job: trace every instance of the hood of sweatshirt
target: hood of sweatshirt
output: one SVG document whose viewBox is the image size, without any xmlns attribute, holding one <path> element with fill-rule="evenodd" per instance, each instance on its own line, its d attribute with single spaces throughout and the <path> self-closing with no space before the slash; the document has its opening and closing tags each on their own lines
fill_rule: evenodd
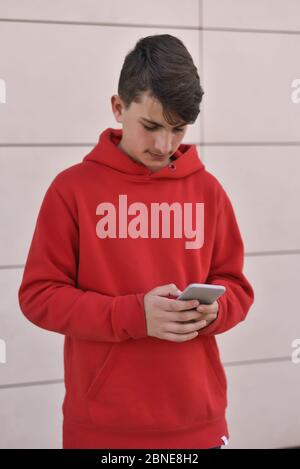
<svg viewBox="0 0 300 469">
<path fill-rule="evenodd" d="M 111 168 L 128 175 L 147 175 L 154 179 L 159 179 L 163 178 L 174 179 L 185 177 L 194 173 L 206 169 L 200 159 L 195 145 L 181 144 L 175 153 L 171 157 L 171 163 L 167 166 L 155 172 L 143 165 L 136 162 L 125 153 L 122 149 L 118 147 L 122 137 L 122 129 L 108 128 L 101 133 L 97 144 L 82 161 L 91 161 Z"/>
</svg>

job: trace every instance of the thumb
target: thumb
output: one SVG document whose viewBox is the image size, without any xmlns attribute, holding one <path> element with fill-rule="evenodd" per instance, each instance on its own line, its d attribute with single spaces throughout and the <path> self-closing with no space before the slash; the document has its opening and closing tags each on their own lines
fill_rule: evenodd
<svg viewBox="0 0 300 469">
<path fill-rule="evenodd" d="M 175 284 L 168 284 L 166 285 L 158 286 L 152 290 L 152 294 L 155 294 L 161 296 L 167 296 L 169 295 L 177 297 L 181 293 L 182 293 L 177 287 Z"/>
</svg>

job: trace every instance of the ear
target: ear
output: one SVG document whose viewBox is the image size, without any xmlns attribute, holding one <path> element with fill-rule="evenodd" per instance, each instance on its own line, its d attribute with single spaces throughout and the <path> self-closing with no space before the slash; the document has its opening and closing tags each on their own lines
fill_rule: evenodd
<svg viewBox="0 0 300 469">
<path fill-rule="evenodd" d="M 122 100 L 119 95 L 114 95 L 111 97 L 111 101 L 112 111 L 114 115 L 117 122 L 122 123 L 123 121 L 124 104 Z"/>
</svg>

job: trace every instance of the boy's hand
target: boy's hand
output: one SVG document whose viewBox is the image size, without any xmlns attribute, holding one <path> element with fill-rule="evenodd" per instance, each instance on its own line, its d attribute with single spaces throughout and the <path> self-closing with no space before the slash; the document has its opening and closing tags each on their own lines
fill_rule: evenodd
<svg viewBox="0 0 300 469">
<path fill-rule="evenodd" d="M 217 301 L 214 301 L 213 303 L 209 305 L 201 304 L 197 307 L 197 311 L 201 313 L 200 319 L 204 320 L 206 323 L 205 327 L 206 326 L 208 325 L 217 318 L 219 306 Z"/>
<path fill-rule="evenodd" d="M 179 300 L 166 298 L 168 295 L 176 297 L 181 293 L 174 284 L 169 284 L 154 288 L 144 296 L 144 303 L 147 331 L 148 336 L 151 336 L 166 340 L 177 342 L 183 342 L 197 337 L 199 329 L 206 326 L 208 320 L 212 321 L 211 317 L 212 313 L 211 309 L 213 305 L 209 305 L 210 309 L 208 314 L 203 313 L 196 310 L 199 305 L 199 301 L 195 300 Z"/>
</svg>

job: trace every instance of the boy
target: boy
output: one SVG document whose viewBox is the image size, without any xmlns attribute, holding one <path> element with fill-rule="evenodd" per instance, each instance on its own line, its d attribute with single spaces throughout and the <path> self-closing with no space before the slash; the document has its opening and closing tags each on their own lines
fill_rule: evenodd
<svg viewBox="0 0 300 469">
<path fill-rule="evenodd" d="M 65 335 L 65 378 L 66 392 L 63 405 L 63 448 L 209 448 L 221 446 L 229 438 L 225 417 L 226 401 L 226 380 L 214 335 L 227 331 L 244 319 L 253 301 L 253 289 L 243 274 L 243 243 L 229 198 L 217 179 L 205 170 L 194 145 L 181 144 L 188 125 L 196 121 L 203 93 L 196 68 L 188 51 L 179 39 L 170 35 L 156 35 L 141 39 L 126 57 L 120 74 L 118 94 L 111 97 L 112 110 L 117 121 L 122 124 L 122 130 L 108 128 L 100 135 L 99 142 L 81 162 L 59 173 L 49 187 L 42 203 L 19 292 L 20 307 L 27 318 L 39 326 Z M 211 305 L 201 305 L 196 301 L 176 301 L 177 295 L 190 283 L 222 284 L 227 292 Z"/>
</svg>

